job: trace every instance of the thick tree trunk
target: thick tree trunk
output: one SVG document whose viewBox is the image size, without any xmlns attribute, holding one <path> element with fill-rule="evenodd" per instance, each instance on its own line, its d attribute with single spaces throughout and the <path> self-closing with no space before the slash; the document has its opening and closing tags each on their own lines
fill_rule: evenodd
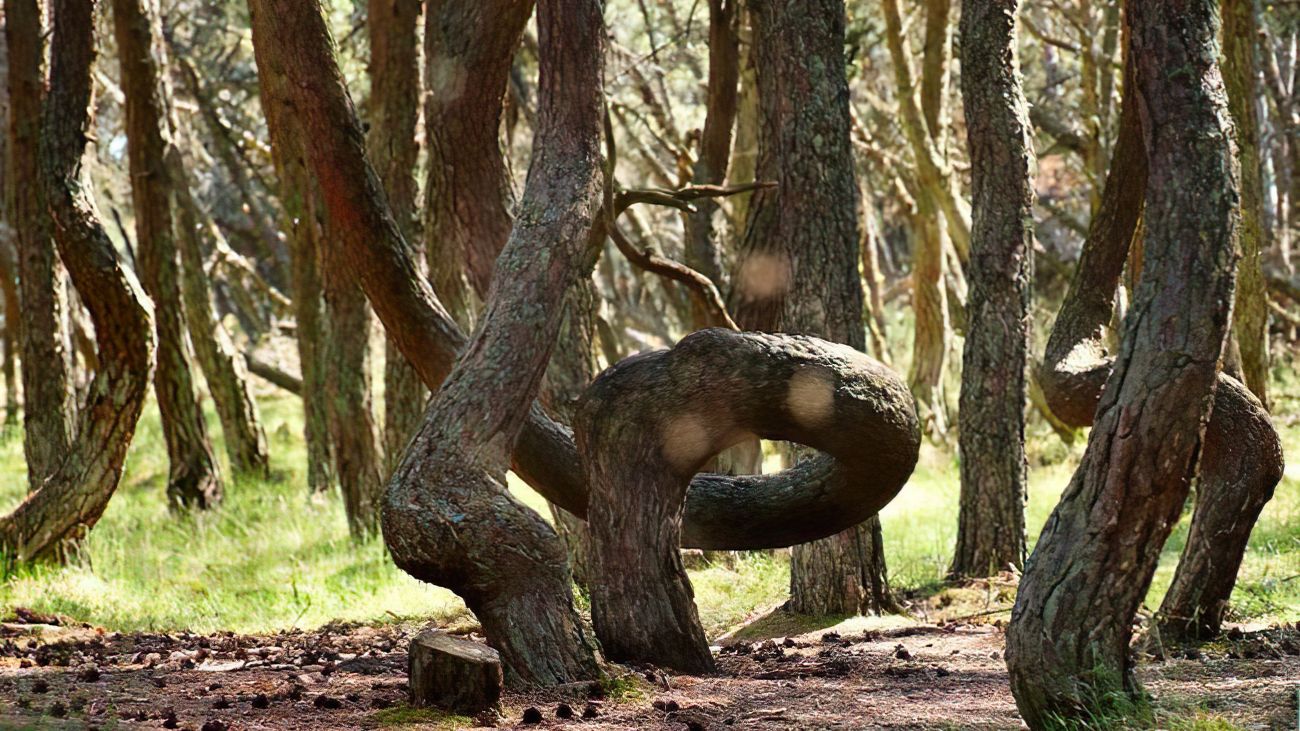
<svg viewBox="0 0 1300 731">
<path fill-rule="evenodd" d="M 421 88 L 418 49 L 418 24 L 422 5 L 420 0 L 370 0 L 368 18 L 370 38 L 371 122 L 367 138 L 367 147 L 370 158 L 381 178 L 390 207 L 405 239 L 410 242 L 420 242 L 417 220 L 415 166 L 419 151 L 415 136 Z M 383 445 L 386 461 L 385 473 L 390 474 L 420 422 L 429 393 L 414 369 L 389 338 L 385 352 Z"/>
<path fill-rule="evenodd" d="M 1167 638 L 1214 635 L 1219 629 L 1251 529 L 1281 476 L 1283 465 L 1280 442 L 1264 408 L 1234 378 L 1220 374 L 1204 438 L 1197 495 L 1198 506 L 1193 515 L 1190 538 L 1160 610 L 1162 635 Z M 1119 131 L 1101 204 L 1084 245 L 1076 273 L 1050 335 L 1040 376 L 1044 396 L 1053 412 L 1071 427 L 1092 426 L 1100 398 L 1115 361 L 1106 355 L 1105 331 L 1114 311 L 1117 286 L 1128 262 L 1140 261 L 1140 219 L 1147 187 L 1147 162 L 1130 63 L 1125 79 L 1125 95 Z"/>
<path fill-rule="evenodd" d="M 504 479 L 513 443 L 528 415 L 558 331 L 564 295 L 591 265 L 604 228 L 591 232 L 605 189 L 600 165 L 603 28 L 599 3 L 583 0 L 543 4 L 539 20 L 541 77 L 538 143 L 518 222 L 498 266 L 511 285 L 493 289 L 484 321 L 452 370 L 389 485 L 383 516 L 384 537 L 397 564 L 417 577 L 457 590 L 478 617 L 516 682 L 551 684 L 596 676 L 599 668 L 573 608 L 569 574 L 563 549 L 551 528 L 507 492 Z M 282 0 L 251 0 L 254 40 L 265 105 L 291 106 L 304 126 L 306 152 L 320 183 L 335 236 L 335 251 L 346 257 L 390 324 L 398 322 L 389 308 L 405 298 L 415 331 L 389 330 L 409 356 L 419 352 L 407 345 L 419 338 L 457 337 L 452 323 L 421 282 L 406 278 L 389 297 L 376 297 L 376 282 L 354 265 L 379 231 L 392 257 L 369 266 L 413 268 L 399 229 L 384 206 L 379 181 L 360 152 L 361 133 L 332 53 L 319 4 Z M 446 368 L 446 347 L 420 358 L 421 370 Z"/>
<path fill-rule="evenodd" d="M 191 361 L 186 342 L 186 320 L 181 300 L 179 255 L 173 227 L 171 188 L 184 183 L 169 176 L 165 159 L 173 135 L 165 116 L 171 99 L 156 7 L 151 0 L 113 0 L 113 17 L 125 103 L 129 166 L 136 227 L 138 264 L 143 285 L 155 304 L 158 350 L 154 384 L 169 456 L 168 501 L 179 507 L 209 508 L 221 500 L 222 488 L 191 371 Z"/>
<path fill-rule="evenodd" d="M 181 256 L 181 285 L 187 323 L 197 360 L 205 375 L 224 434 L 227 453 L 232 467 L 238 473 L 265 477 L 269 472 L 267 444 L 256 403 L 247 383 L 248 374 L 242 357 L 237 354 L 230 336 L 214 311 L 203 249 L 200 239 L 202 230 L 210 230 L 201 223 L 202 215 L 190 191 L 190 180 L 178 149 L 174 147 L 168 152 L 169 174 L 174 182 L 172 192 L 177 207 L 175 232 Z"/>
<path fill-rule="evenodd" d="M 6 185 L 7 206 L 16 240 L 20 303 L 21 371 L 24 399 L 24 448 L 30 490 L 36 490 L 58 469 L 72 439 L 73 393 L 70 385 L 66 339 L 63 267 L 56 258 L 40 178 L 39 152 L 45 87 L 42 9 L 39 0 L 5 0 L 5 32 L 9 57 L 8 87 L 10 107 Z"/>
<path fill-rule="evenodd" d="M 584 469 L 591 486 L 590 529 L 592 534 L 592 619 L 605 651 L 612 660 L 647 662 L 687 672 L 709 672 L 714 666 L 692 597 L 691 586 L 680 560 L 679 539 L 682 507 L 692 476 L 721 450 L 754 435 L 769 439 L 787 440 L 823 450 L 842 470 L 841 479 L 856 486 L 852 500 L 875 512 L 895 497 L 914 468 L 921 440 L 910 394 L 901 380 L 883 365 L 850 347 L 803 336 L 740 333 L 710 328 L 683 339 L 673 348 L 628 358 L 603 373 L 583 396 L 575 429 Z M 872 577 L 857 576 L 850 587 L 837 583 L 826 588 L 855 602 Z M 872 534 L 862 526 L 834 539 L 836 549 L 853 538 L 862 540 Z M 824 540 L 813 551 L 842 560 L 847 552 L 823 549 Z M 813 470 L 816 461 L 801 462 L 794 470 Z M 826 566 L 818 566 L 813 580 L 822 581 Z M 786 514 L 791 521 L 803 520 L 796 510 Z"/>
<path fill-rule="evenodd" d="M 152 360 L 153 331 L 148 303 L 132 276 L 124 271 L 83 184 L 82 156 L 88 139 L 92 65 L 94 57 L 94 3 L 83 0 L 55 0 L 51 85 L 44 120 L 40 157 L 44 164 L 41 180 L 59 253 L 94 322 L 101 364 L 91 383 L 73 442 L 46 481 L 11 513 L 0 518 L 0 554 L 22 562 L 49 556 L 64 540 L 78 536 L 96 524 L 121 478 L 123 462 L 147 393 Z"/>
<path fill-rule="evenodd" d="M 778 187 L 755 194 L 734 280 L 732 311 L 742 328 L 818 334 L 864 351 L 863 294 L 859 275 L 858 191 L 852 159 L 847 84 L 843 60 L 845 12 L 842 0 L 827 0 L 809 5 L 751 2 L 760 113 L 758 179 L 776 181 Z M 792 609 L 817 614 L 853 614 L 890 608 L 878 520 L 873 519 L 814 548 L 795 547 L 791 573 Z M 791 104 L 801 109 L 797 116 L 788 113 Z M 809 138 L 822 140 L 821 145 L 808 145 Z"/>
<path fill-rule="evenodd" d="M 1262 253 L 1269 248 L 1269 230 L 1265 224 L 1265 196 L 1260 155 L 1260 127 L 1256 108 L 1261 90 L 1258 80 L 1257 44 L 1258 28 L 1254 0 L 1228 0 L 1222 3 L 1223 76 L 1236 133 L 1235 138 L 1241 173 L 1241 219 L 1239 243 L 1242 258 L 1238 266 L 1238 281 L 1233 313 L 1233 330 L 1239 350 L 1245 383 L 1260 401 L 1268 406 L 1269 353 L 1268 330 L 1268 296 L 1262 269 Z"/>
<path fill-rule="evenodd" d="M 1130 48 L 1149 160 L 1145 253 L 1141 283 L 1126 321 L 1122 347 L 1104 391 L 1084 459 L 1049 521 L 1026 567 L 1007 637 L 1007 660 L 1017 705 L 1030 727 L 1044 726 L 1052 717 L 1085 718 L 1097 700 L 1113 692 L 1138 693 L 1129 647 L 1134 616 L 1148 588 L 1163 543 L 1177 521 L 1196 468 L 1229 322 L 1234 273 L 1237 189 L 1226 100 L 1214 56 L 1218 20 L 1213 3 L 1171 0 L 1130 4 Z"/>
<path fill-rule="evenodd" d="M 430 0 L 425 27 L 425 128 L 429 161 L 425 192 L 425 242 L 435 291 L 463 327 L 471 320 L 472 298 L 485 299 L 496 259 L 510 234 L 513 196 L 500 141 L 500 117 L 513 57 L 533 7 L 533 0 L 494 0 L 476 3 Z"/>
<path fill-rule="evenodd" d="M 1016 22 L 1019 0 L 966 0 L 961 12 L 962 54 L 962 91 L 972 169 L 973 225 L 971 247 L 969 315 L 965 344 L 960 402 L 961 500 L 955 553 L 950 573 L 955 576 L 985 576 L 1011 567 L 1022 568 L 1026 554 L 1025 511 L 1028 472 L 1024 434 L 1033 250 L 1034 152 L 1018 65 Z"/>
</svg>

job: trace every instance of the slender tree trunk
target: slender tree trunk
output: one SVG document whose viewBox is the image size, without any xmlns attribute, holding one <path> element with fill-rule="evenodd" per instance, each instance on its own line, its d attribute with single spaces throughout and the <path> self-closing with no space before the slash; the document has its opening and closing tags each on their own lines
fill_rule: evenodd
<svg viewBox="0 0 1300 731">
<path fill-rule="evenodd" d="M 230 336 L 214 311 L 201 239 L 202 232 L 209 229 L 201 223 L 202 215 L 190 191 L 190 180 L 178 148 L 172 147 L 168 153 L 169 176 L 173 183 L 172 192 L 176 206 L 176 239 L 181 255 L 181 287 L 187 322 L 197 361 L 204 372 L 224 434 L 227 453 L 234 471 L 255 476 L 266 476 L 269 472 L 267 444 L 256 403 L 247 383 L 248 374 L 242 357 L 237 354 Z"/>
<path fill-rule="evenodd" d="M 40 157 L 43 162 L 42 186 L 59 252 L 94 321 L 101 363 L 91 383 L 74 439 L 53 473 L 12 512 L 0 518 L 0 553 L 19 563 L 47 557 L 64 541 L 88 531 L 102 514 L 121 477 L 124 459 L 146 396 L 152 361 L 152 327 L 149 307 L 134 278 L 125 272 L 91 202 L 81 164 L 90 128 L 91 68 L 94 57 L 95 3 L 82 0 L 55 0 L 51 83 L 44 118 Z"/>
<path fill-rule="evenodd" d="M 40 178 L 39 148 L 45 83 L 42 8 L 39 0 L 5 0 L 5 30 L 9 59 L 8 85 L 10 108 L 6 194 L 16 236 L 21 324 L 21 370 L 24 400 L 24 446 L 30 491 L 39 488 L 55 471 L 68 450 L 72 434 L 73 404 L 67 354 L 63 269 L 55 255 Z"/>
<path fill-rule="evenodd" d="M 1034 153 L 1026 103 L 1018 68 L 1016 21 L 1019 0 L 966 0 L 961 10 L 962 56 L 962 91 L 972 169 L 973 226 L 971 248 L 969 316 L 964 351 L 960 405 L 961 497 L 956 548 L 950 573 L 956 576 L 985 576 L 1009 567 L 1022 568 L 1026 554 L 1025 507 L 1027 496 L 1027 464 L 1024 432 L 1033 253 Z"/>
<path fill-rule="evenodd" d="M 758 179 L 777 181 L 776 189 L 760 191 L 754 196 L 732 295 L 732 310 L 742 328 L 817 334 L 864 351 L 863 294 L 859 275 L 858 191 L 851 150 L 847 84 L 843 59 L 845 12 L 842 0 L 826 0 L 797 8 L 778 2 L 751 2 L 760 112 Z M 874 519 L 813 546 L 795 546 L 791 570 L 792 609 L 809 614 L 854 614 L 891 608 L 878 520 Z M 792 103 L 802 109 L 797 119 L 786 112 Z M 807 145 L 811 138 L 822 139 L 822 145 Z"/>
<path fill-rule="evenodd" d="M 425 187 L 425 242 L 435 291 L 464 328 L 470 320 L 473 298 L 486 299 L 495 261 L 511 231 L 512 190 L 500 144 L 500 118 L 514 53 L 533 8 L 533 0 L 493 0 L 477 3 L 431 0 L 425 18 L 425 133 L 428 146 L 428 176 Z"/>
<path fill-rule="evenodd" d="M 1084 718 L 1100 699 L 1113 692 L 1138 693 L 1129 646 L 1134 615 L 1146 593 L 1163 543 L 1176 523 L 1195 472 L 1228 328 L 1234 283 L 1237 188 L 1226 99 L 1214 56 L 1218 17 L 1213 3 L 1170 0 L 1129 5 L 1130 43 L 1149 161 L 1143 275 L 1126 322 L 1122 348 L 1104 391 L 1084 459 L 1048 523 L 1026 567 L 1007 637 L 1007 660 L 1018 708 L 1031 728 L 1046 725 L 1052 717 Z"/>
<path fill-rule="evenodd" d="M 736 107 L 735 132 L 729 164 L 729 181 L 733 184 L 744 184 L 755 181 L 758 153 L 759 104 L 757 82 L 753 56 L 753 40 L 752 15 L 742 2 L 737 8 L 738 75 L 738 87 Z M 731 198 L 732 224 L 731 244 L 738 249 L 745 236 L 745 228 L 749 219 L 749 209 L 753 193 L 743 193 Z"/>
<path fill-rule="evenodd" d="M 417 34 L 422 3 L 418 0 L 370 0 L 368 18 L 370 38 L 371 122 L 367 140 L 369 155 L 382 180 L 390 207 L 406 241 L 421 242 L 417 223 L 415 166 L 419 150 L 415 137 L 421 90 Z M 385 354 L 383 447 L 386 459 L 386 472 L 390 474 L 420 422 L 428 394 L 418 375 L 391 339 L 387 339 Z"/>
<path fill-rule="evenodd" d="M 170 462 L 167 492 L 169 500 L 176 506 L 203 508 L 214 506 L 222 497 L 222 488 L 192 375 L 180 289 L 180 265 L 172 218 L 171 187 L 184 183 L 171 178 L 164 159 L 172 142 L 167 116 L 170 93 L 157 9 L 152 0 L 113 0 L 113 16 L 125 102 L 129 162 L 137 237 L 137 253 L 142 283 L 155 304 L 158 351 L 154 383 Z"/>
<path fill-rule="evenodd" d="M 0 286 L 2 290 L 5 318 L 3 338 L 4 357 L 3 364 L 3 373 L 5 380 L 5 412 L 4 423 L 6 427 L 16 426 L 19 418 L 19 403 L 17 365 L 22 315 L 19 301 L 17 279 L 17 257 L 14 245 L 14 235 L 11 229 L 0 244 Z"/>
<path fill-rule="evenodd" d="M 1236 134 L 1235 138 L 1241 173 L 1241 223 L 1239 241 L 1242 258 L 1238 268 L 1237 290 L 1233 313 L 1234 333 L 1239 350 L 1245 383 L 1261 402 L 1268 406 L 1269 353 L 1268 330 L 1268 297 L 1262 269 L 1262 253 L 1269 248 L 1269 232 L 1265 224 L 1265 205 L 1260 152 L 1260 130 L 1256 102 L 1262 90 L 1258 82 L 1257 42 L 1258 26 L 1254 0 L 1227 0 L 1222 6 L 1223 77 Z"/>
</svg>

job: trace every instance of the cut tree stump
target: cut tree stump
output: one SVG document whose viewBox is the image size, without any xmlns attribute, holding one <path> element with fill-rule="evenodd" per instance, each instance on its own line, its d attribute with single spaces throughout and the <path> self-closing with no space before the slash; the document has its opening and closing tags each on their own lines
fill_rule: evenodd
<svg viewBox="0 0 1300 731">
<path fill-rule="evenodd" d="M 469 715 L 496 708 L 501 695 L 503 683 L 502 667 L 497 651 L 483 644 L 435 630 L 421 632 L 411 643 L 409 650 L 409 693 L 411 705 L 417 707 L 431 706 Z"/>
</svg>

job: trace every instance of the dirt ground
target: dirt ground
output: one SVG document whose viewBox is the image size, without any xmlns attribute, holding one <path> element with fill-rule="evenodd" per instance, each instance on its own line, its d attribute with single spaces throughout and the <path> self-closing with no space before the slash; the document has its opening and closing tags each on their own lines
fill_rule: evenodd
<svg viewBox="0 0 1300 731">
<path fill-rule="evenodd" d="M 165 634 L 121 634 L 22 611 L 0 627 L 0 729 L 173 728 L 212 731 L 243 729 L 495 728 L 634 729 L 1022 729 L 1007 683 L 1001 628 L 992 623 L 955 623 L 838 633 L 821 630 L 799 635 L 726 641 L 719 649 L 719 674 L 709 677 L 669 676 L 649 668 L 627 668 L 622 680 L 604 688 L 583 686 L 535 694 L 508 693 L 499 715 L 457 720 L 405 708 L 406 644 L 422 628 L 416 625 L 342 626 L 264 636 Z M 1276 627 L 1232 635 L 1197 649 L 1168 650 L 1164 659 L 1145 657 L 1140 674 L 1162 713 L 1219 717 L 1251 729 L 1295 729 L 1300 666 L 1300 629 Z M 536 713 L 541 722 L 524 723 Z"/>
</svg>

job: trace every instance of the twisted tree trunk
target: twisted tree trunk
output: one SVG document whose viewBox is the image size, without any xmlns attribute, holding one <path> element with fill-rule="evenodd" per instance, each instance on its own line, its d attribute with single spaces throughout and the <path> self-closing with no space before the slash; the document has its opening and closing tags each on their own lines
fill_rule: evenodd
<svg viewBox="0 0 1300 731">
<path fill-rule="evenodd" d="M 962 89 L 972 169 L 973 221 L 969 278 L 971 284 L 960 403 L 961 500 L 955 553 L 950 573 L 956 576 L 986 576 L 1009 567 L 1022 568 L 1026 553 L 1024 505 L 1027 498 L 1027 465 L 1024 430 L 1033 248 L 1033 187 L 1031 175 L 1035 163 L 1026 103 L 1018 69 L 1016 18 L 1019 0 L 966 0 L 961 12 L 962 54 Z"/>
<path fill-rule="evenodd" d="M 89 131 L 91 92 L 91 68 L 94 58 L 94 3 L 83 0 L 55 0 L 51 85 L 45 112 L 40 157 L 43 163 L 41 182 L 59 253 L 94 322 L 101 364 L 90 385 L 73 442 L 49 477 L 12 512 L 0 518 L 0 553 L 20 563 L 48 556 L 65 540 L 89 530 L 102 514 L 121 477 L 123 462 L 147 393 L 153 353 L 150 308 L 135 279 L 120 265 L 110 239 L 98 220 L 81 165 Z"/>
<path fill-rule="evenodd" d="M 382 180 L 389 205 L 405 239 L 410 242 L 420 242 L 417 222 L 415 166 L 419 151 L 415 136 L 421 90 L 417 34 L 422 3 L 418 0 L 370 0 L 368 18 L 370 37 L 371 123 L 367 138 L 367 148 L 371 159 Z M 385 473 L 391 473 L 420 421 L 428 395 L 416 372 L 392 340 L 387 339 L 385 354 L 383 449 L 386 461 Z"/>
<path fill-rule="evenodd" d="M 6 195 L 16 242 L 21 350 L 20 364 L 24 398 L 24 447 L 30 491 L 38 489 L 58 469 L 72 438 L 73 403 L 65 347 L 66 337 L 63 269 L 55 255 L 41 179 L 39 151 L 41 142 L 44 87 L 42 9 L 40 0 L 5 0 L 5 32 L 9 57 L 7 81 L 10 101 Z"/>
<path fill-rule="evenodd" d="M 1110 370 L 1083 461 L 1049 521 L 1026 567 L 1007 637 L 1007 660 L 1017 704 L 1028 725 L 1038 728 L 1056 717 L 1085 718 L 1097 700 L 1112 692 L 1138 693 L 1129 647 L 1133 618 L 1149 586 L 1163 542 L 1177 522 L 1201 453 L 1229 321 L 1234 282 L 1237 188 L 1226 101 L 1214 54 L 1218 18 L 1212 3 L 1163 0 L 1129 5 L 1130 49 L 1149 161 L 1143 270 L 1134 305 L 1126 319 L 1122 347 Z"/>
<path fill-rule="evenodd" d="M 164 160 L 173 137 L 167 117 L 171 92 L 165 74 L 166 63 L 154 0 L 113 0 L 113 17 L 125 103 L 129 165 L 136 229 L 138 263 L 143 284 L 155 305 L 158 351 L 154 385 L 169 456 L 168 499 L 174 506 L 204 508 L 212 507 L 222 498 L 222 488 L 191 371 L 191 361 L 186 342 L 186 320 L 180 292 L 180 262 L 173 224 L 171 188 L 185 183 L 173 179 Z"/>
</svg>

